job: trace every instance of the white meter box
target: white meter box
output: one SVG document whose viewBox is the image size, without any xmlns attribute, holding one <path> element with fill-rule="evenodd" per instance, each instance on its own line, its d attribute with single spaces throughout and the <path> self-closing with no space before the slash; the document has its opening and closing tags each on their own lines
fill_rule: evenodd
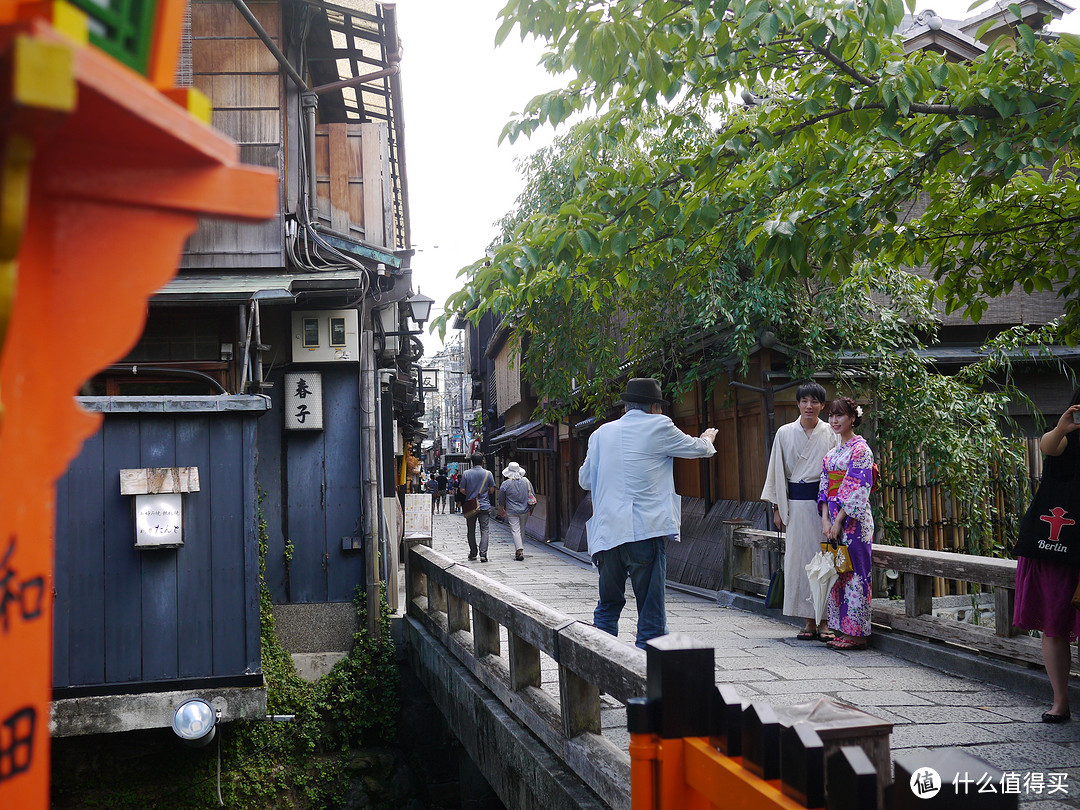
<svg viewBox="0 0 1080 810">
<path fill-rule="evenodd" d="M 323 430 L 323 397 L 321 372 L 285 373 L 285 430 Z"/>
<path fill-rule="evenodd" d="M 292 359 L 294 363 L 359 362 L 359 324 L 357 311 L 353 309 L 342 310 L 294 311 L 291 316 L 292 335 Z"/>
</svg>

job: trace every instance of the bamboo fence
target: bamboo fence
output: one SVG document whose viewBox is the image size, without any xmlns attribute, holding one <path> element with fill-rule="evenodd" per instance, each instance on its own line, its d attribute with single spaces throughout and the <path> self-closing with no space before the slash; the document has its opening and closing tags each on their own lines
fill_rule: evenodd
<svg viewBox="0 0 1080 810">
<path fill-rule="evenodd" d="M 892 481 L 884 471 L 888 468 L 887 449 L 879 462 L 883 472 L 880 489 L 874 496 L 874 512 L 894 527 L 904 546 L 913 548 L 964 553 L 969 551 L 968 538 L 960 517 L 964 512 L 964 502 L 932 479 L 925 463 L 911 465 L 900 473 L 899 480 Z M 1023 439 L 1029 488 L 1018 493 L 1008 480 L 998 479 L 993 488 L 993 506 L 989 529 L 992 545 L 999 550 L 1007 549 L 1012 540 L 1009 529 L 1018 522 L 1042 476 L 1042 459 L 1038 438 Z M 969 584 L 961 581 L 935 578 L 933 596 L 969 593 Z"/>
</svg>

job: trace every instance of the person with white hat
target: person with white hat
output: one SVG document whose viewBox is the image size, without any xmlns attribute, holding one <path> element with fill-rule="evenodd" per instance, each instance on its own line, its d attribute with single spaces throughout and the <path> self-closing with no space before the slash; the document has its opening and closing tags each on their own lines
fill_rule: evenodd
<svg viewBox="0 0 1080 810">
<path fill-rule="evenodd" d="M 511 462 L 502 472 L 505 479 L 500 487 L 499 500 L 500 517 L 506 519 L 510 527 L 516 552 L 515 559 L 519 561 L 524 560 L 523 542 L 526 523 L 536 503 L 536 498 L 531 484 L 526 476 L 525 471 L 517 462 Z"/>
<path fill-rule="evenodd" d="M 638 606 L 637 646 L 644 649 L 648 640 L 666 634 L 665 584 L 667 539 L 677 541 L 681 522 L 681 503 L 673 485 L 673 458 L 703 458 L 713 456 L 716 429 L 708 428 L 697 439 L 683 432 L 661 411 L 665 404 L 659 381 L 652 378 L 631 378 L 622 397 L 626 410 L 622 417 L 599 427 L 589 438 L 587 455 L 579 473 L 579 485 L 592 493 L 593 516 L 587 521 L 588 549 L 599 574 L 599 601 L 594 611 L 594 626 L 617 637 L 619 617 L 625 604 L 625 582 L 629 576 Z"/>
</svg>

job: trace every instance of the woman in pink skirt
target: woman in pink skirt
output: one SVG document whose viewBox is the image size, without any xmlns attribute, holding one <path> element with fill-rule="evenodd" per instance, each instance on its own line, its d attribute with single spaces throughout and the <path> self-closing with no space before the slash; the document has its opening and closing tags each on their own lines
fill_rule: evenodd
<svg viewBox="0 0 1080 810">
<path fill-rule="evenodd" d="M 1080 392 L 1079 388 L 1054 428 L 1041 437 L 1040 448 L 1046 457 L 1042 482 L 1020 526 L 1016 548 L 1017 568 L 1013 624 L 1021 629 L 1041 631 L 1043 660 L 1053 691 L 1053 705 L 1041 717 L 1047 723 L 1067 722 L 1071 717 L 1068 695 L 1068 686 L 1071 657 L 1070 643 L 1080 637 L 1080 614 L 1070 602 L 1080 580 L 1080 432 Z"/>
</svg>

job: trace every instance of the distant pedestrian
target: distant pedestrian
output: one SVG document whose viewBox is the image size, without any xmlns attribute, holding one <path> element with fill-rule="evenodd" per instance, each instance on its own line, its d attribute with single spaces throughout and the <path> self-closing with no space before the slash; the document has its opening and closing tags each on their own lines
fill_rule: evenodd
<svg viewBox="0 0 1080 810">
<path fill-rule="evenodd" d="M 839 552 L 845 552 L 850 563 L 833 585 L 828 598 L 828 624 L 837 636 L 826 644 L 833 649 L 865 649 L 871 630 L 871 558 L 874 523 L 870 502 L 873 479 L 873 454 L 865 440 L 853 432 L 862 422 L 863 410 L 852 398 L 842 396 L 832 401 L 828 409 L 829 426 L 840 437 L 840 444 L 829 451 L 823 460 L 817 499 L 822 533 L 827 540 L 835 542 Z"/>
<path fill-rule="evenodd" d="M 433 474 L 425 480 L 423 485 L 425 492 L 430 494 L 431 498 L 431 513 L 434 515 L 438 499 L 438 482 L 436 476 Z"/>
<path fill-rule="evenodd" d="M 1076 390 L 1068 407 L 1052 430 L 1045 433 L 1039 444 L 1045 459 L 1043 477 L 1029 509 L 1021 522 L 1014 552 L 1017 557 L 1015 603 L 1013 625 L 1022 629 L 1042 631 L 1041 647 L 1043 660 L 1053 691 L 1053 705 L 1041 718 L 1044 723 L 1062 723 L 1071 719 L 1068 690 L 1070 677 L 1071 643 L 1080 636 L 1080 613 L 1073 607 L 1080 580 L 1080 423 L 1080 389 Z"/>
<path fill-rule="evenodd" d="M 500 488 L 499 495 L 500 517 L 505 517 L 510 527 L 515 548 L 515 559 L 519 561 L 524 560 L 523 542 L 527 520 L 532 513 L 536 502 L 535 494 L 523 468 L 515 462 L 511 462 L 503 471 L 504 481 Z"/>
<path fill-rule="evenodd" d="M 489 542 L 489 518 L 495 491 L 495 483 L 491 472 L 484 468 L 485 458 L 480 452 L 471 456 L 472 467 L 462 475 L 459 490 L 466 500 L 466 504 L 473 499 L 477 500 L 479 511 L 471 517 L 467 517 L 467 536 L 469 547 L 469 561 L 476 560 L 478 551 L 480 562 L 486 562 Z M 481 537 L 478 549 L 476 541 L 476 528 L 479 522 Z"/>
<path fill-rule="evenodd" d="M 580 487 L 593 493 L 593 514 L 587 523 L 589 552 L 598 570 L 599 600 L 594 612 L 594 626 L 617 637 L 618 621 L 625 603 L 625 582 L 629 575 L 638 606 L 637 647 L 644 648 L 648 640 L 666 634 L 665 584 L 666 572 L 666 539 L 678 540 L 681 521 L 681 503 L 674 487 L 672 458 L 708 458 L 716 452 L 713 442 L 718 431 L 707 428 L 698 439 L 685 434 L 661 411 L 665 404 L 659 381 L 652 378 L 631 378 L 622 397 L 626 411 L 620 419 L 600 426 L 589 438 L 587 455 L 579 473 Z"/>
<path fill-rule="evenodd" d="M 819 416 L 826 403 L 826 391 L 820 384 L 811 381 L 800 385 L 795 392 L 800 418 L 780 427 L 775 434 L 766 478 L 761 498 L 772 503 L 772 518 L 776 531 L 786 531 L 783 568 L 784 586 L 783 613 L 788 616 L 804 618 L 804 628 L 796 637 L 801 640 L 833 640 L 825 621 L 817 625 L 806 566 L 820 549 L 821 535 L 817 500 L 823 460 L 827 452 L 839 443 L 839 436 Z"/>
<path fill-rule="evenodd" d="M 463 496 L 460 492 L 459 488 L 460 484 L 460 476 L 455 472 L 449 476 L 448 482 L 449 502 L 449 509 L 450 513 L 456 513 L 459 509 L 460 504 L 463 500 Z"/>
<path fill-rule="evenodd" d="M 444 467 L 438 471 L 436 478 L 438 486 L 437 491 L 438 510 L 440 514 L 444 514 L 446 509 L 448 482 L 447 472 Z"/>
</svg>

